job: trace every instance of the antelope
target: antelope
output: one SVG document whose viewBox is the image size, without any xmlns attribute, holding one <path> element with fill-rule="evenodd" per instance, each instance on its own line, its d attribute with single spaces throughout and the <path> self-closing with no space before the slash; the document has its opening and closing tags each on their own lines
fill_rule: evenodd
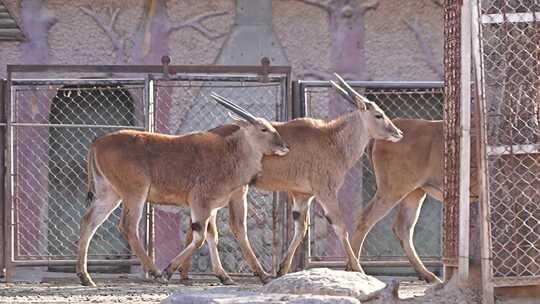
<svg viewBox="0 0 540 304">
<path fill-rule="evenodd" d="M 289 272 L 294 254 L 307 232 L 307 214 L 313 198 L 317 198 L 329 223 L 331 224 L 340 240 L 353 270 L 363 272 L 355 253 L 349 243 L 348 232 L 343 222 L 337 196 L 347 172 L 360 158 L 371 139 L 397 142 L 403 137 L 402 133 L 376 104 L 354 90 L 343 78 L 335 74 L 341 84 L 331 81 L 331 83 L 338 93 L 354 106 L 356 110 L 329 121 L 309 118 L 301 118 L 286 122 L 271 122 L 273 126 L 290 146 L 290 153 L 283 157 L 263 156 L 262 171 L 252 185 L 257 188 L 269 191 L 287 191 L 293 202 L 292 214 L 295 225 L 294 236 L 279 267 L 278 277 Z M 240 207 L 229 210 L 231 222 L 246 218 L 244 209 L 239 216 Z M 232 195 L 230 204 L 245 206 L 245 195 Z M 182 280 L 187 280 L 190 260 L 180 267 Z"/>
<path fill-rule="evenodd" d="M 123 207 L 119 229 L 147 272 L 159 280 L 168 280 L 177 268 L 208 240 L 211 248 L 217 248 L 217 238 L 216 216 L 217 210 L 227 205 L 233 193 L 247 192 L 246 185 L 261 172 L 263 155 L 285 156 L 289 149 L 276 130 L 266 119 L 256 117 L 213 92 L 212 98 L 236 114 L 234 124 L 229 124 L 204 132 L 197 132 L 176 136 L 150 133 L 131 130 L 123 130 L 99 137 L 90 146 L 88 154 L 88 191 L 87 200 L 89 207 L 81 221 L 77 274 L 83 285 L 96 286 L 87 272 L 87 254 L 90 241 L 96 230 L 122 201 Z M 138 226 L 146 201 L 155 204 L 185 206 L 190 208 L 193 235 L 189 245 L 162 272 L 158 270 L 144 249 L 139 239 Z M 216 276 L 225 284 L 233 282 L 221 265 L 217 250 L 210 252 Z M 256 260 L 249 266 L 264 280 L 269 276 Z M 238 239 L 244 254 L 249 256 L 252 251 L 247 240 Z"/>
<path fill-rule="evenodd" d="M 442 283 L 440 279 L 426 268 L 418 256 L 413 241 L 414 228 L 419 216 L 421 208 L 427 193 L 442 202 L 443 178 L 443 120 L 433 121 L 414 119 L 394 119 L 395 125 L 403 131 L 405 135 L 401 141 L 394 143 L 378 140 L 374 141 L 371 158 L 377 185 L 377 190 L 374 196 L 366 207 L 360 211 L 356 219 L 356 228 L 351 239 L 352 248 L 356 254 L 360 256 L 364 241 L 371 228 L 399 204 L 398 214 L 393 225 L 393 232 L 400 242 L 401 246 L 410 262 L 421 278 L 431 283 Z M 475 175 L 471 175 L 471 183 L 470 192 L 472 198 L 478 194 L 478 186 Z"/>
</svg>

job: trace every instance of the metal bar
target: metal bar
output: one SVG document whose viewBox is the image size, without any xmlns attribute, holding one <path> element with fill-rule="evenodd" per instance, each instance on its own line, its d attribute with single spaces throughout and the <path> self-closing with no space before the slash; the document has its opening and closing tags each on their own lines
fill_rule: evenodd
<svg viewBox="0 0 540 304">
<path fill-rule="evenodd" d="M 460 120 L 461 128 L 459 159 L 459 214 L 458 271 L 458 284 L 464 286 L 468 284 L 469 271 L 470 205 L 469 199 L 470 197 L 469 189 L 470 185 L 470 120 L 471 112 L 470 108 L 471 100 L 471 19 L 471 10 L 470 3 L 463 1 L 461 8 L 461 39 L 460 74 L 461 72 L 460 87 Z"/>
<path fill-rule="evenodd" d="M 144 85 L 144 79 L 140 79 L 126 78 L 125 79 L 119 78 L 108 79 L 94 78 L 82 78 L 80 79 L 13 79 L 11 83 L 15 86 L 22 85 L 28 86 L 33 85 L 33 86 L 46 85 L 55 85 L 78 84 L 110 84 L 133 85 Z"/>
<path fill-rule="evenodd" d="M 85 124 L 54 124 L 32 123 L 21 123 L 13 122 L 12 121 L 11 126 L 36 127 L 43 127 L 66 128 L 105 128 L 124 129 L 128 129 L 145 130 L 144 127 L 133 126 L 127 125 L 122 126 L 114 125 L 103 125 L 95 124 L 97 125 Z"/>
<path fill-rule="evenodd" d="M 13 231 L 14 227 L 12 222 L 13 206 L 13 180 L 14 176 L 13 161 L 13 151 L 14 143 L 13 136 L 14 130 L 10 123 L 13 119 L 14 113 L 14 105 L 12 93 L 11 78 L 11 74 L 8 70 L 7 77 L 7 86 L 5 92 L 5 99 L 6 103 L 9 102 L 9 106 L 7 107 L 8 113 L 6 113 L 7 121 L 7 130 L 6 135 L 7 146 L 5 160 L 6 158 L 6 169 L 7 177 L 4 185 L 5 193 L 5 204 L 4 221 L 6 226 L 5 233 L 5 250 L 4 254 L 5 264 L 5 273 L 6 281 L 10 282 L 14 273 L 14 266 L 12 262 L 14 245 L 13 238 Z"/>
<path fill-rule="evenodd" d="M 374 88 L 403 89 L 407 88 L 416 89 L 444 88 L 444 83 L 440 81 L 374 81 L 347 81 L 351 86 L 355 87 Z M 297 80 L 305 87 L 331 87 L 330 81 L 308 80 Z"/>
<path fill-rule="evenodd" d="M 155 132 L 155 103 L 154 96 L 155 92 L 154 87 L 154 82 L 151 78 L 150 75 L 146 75 L 145 80 L 145 87 L 146 111 L 145 121 L 147 124 L 145 127 L 146 131 L 153 133 Z M 147 214 L 146 219 L 146 231 L 147 251 L 149 256 L 151 260 L 155 263 L 155 211 L 154 206 L 147 202 L 146 211 Z M 149 271 L 145 273 L 146 278 L 150 277 Z"/>
<path fill-rule="evenodd" d="M 528 277 L 497 277 L 493 278 L 493 283 L 494 287 L 498 287 L 519 286 L 529 286 L 540 285 L 540 276 L 532 276 Z"/>
<path fill-rule="evenodd" d="M 5 233 L 7 230 L 5 225 L 6 223 L 4 214 L 6 206 L 5 201 L 5 189 L 2 187 L 0 187 L 0 244 L 2 248 L 0 248 L 0 277 L 5 277 L 5 261 L 6 259 L 5 250 L 7 246 L 6 242 Z M 5 124 L 3 124 L 2 129 L 0 135 L 0 147 L 1 151 L 0 158 L 0 182 L 5 185 L 5 150 Z M 2 103 L 0 106 L 0 121 L 5 122 L 5 107 L 7 100 L 3 98 L 6 96 L 7 84 L 6 80 L 0 79 L 0 99 Z"/>
<path fill-rule="evenodd" d="M 163 70 L 163 65 L 7 65 L 7 73 L 14 73 L 43 72 L 88 73 L 152 73 L 161 74 Z M 170 65 L 169 69 L 172 74 L 179 73 L 203 73 L 216 74 L 223 73 L 260 74 L 263 70 L 263 66 L 223 65 Z M 269 66 L 267 69 L 269 74 L 283 74 L 290 73 L 292 67 L 288 66 Z"/>
<path fill-rule="evenodd" d="M 509 155 L 529 154 L 540 153 L 540 144 L 517 144 L 519 145 L 499 146 L 486 146 L 488 156 Z"/>
<path fill-rule="evenodd" d="M 206 82 L 217 81 L 228 82 L 232 81 L 239 82 L 251 82 L 258 83 L 259 86 L 272 86 L 282 82 L 283 76 L 269 76 L 269 83 L 260 83 L 260 78 L 253 74 L 252 76 L 248 75 L 238 74 L 216 75 L 198 74 L 180 74 L 176 76 L 166 78 L 160 74 L 157 75 L 151 75 L 151 80 L 162 81 L 195 81 Z M 176 83 L 174 86 L 177 87 Z"/>
<path fill-rule="evenodd" d="M 481 269 L 482 289 L 482 304 L 494 304 L 494 286 L 491 278 L 492 274 L 490 229 L 489 216 L 489 205 L 487 155 L 486 149 L 487 141 L 487 135 L 486 131 L 487 125 L 485 112 L 486 108 L 484 81 L 484 70 L 482 56 L 482 33 L 480 29 L 479 18 L 480 11 L 479 0 L 471 0 L 472 28 L 472 43 L 476 90 L 476 109 L 479 119 L 478 128 L 479 135 L 478 140 L 480 143 L 478 176 L 479 180 L 480 212 Z"/>
<path fill-rule="evenodd" d="M 280 248 L 280 244 L 278 235 L 279 225 L 280 221 L 279 220 L 280 213 L 278 212 L 279 208 L 279 201 L 277 196 L 277 192 L 274 192 L 272 202 L 272 275 L 277 275 L 279 265 L 281 256 Z"/>
<path fill-rule="evenodd" d="M 72 259 L 58 260 L 50 260 L 43 259 L 39 260 L 14 260 L 12 264 L 19 266 L 69 266 L 76 265 L 77 260 Z M 110 266 L 119 265 L 140 265 L 140 261 L 137 259 L 121 259 L 113 260 L 103 259 L 101 260 L 88 260 L 88 265 L 112 265 Z"/>
<path fill-rule="evenodd" d="M 516 13 L 494 14 L 481 14 L 481 24 L 500 24 L 505 22 L 516 23 L 530 23 L 536 20 L 540 19 L 540 12 L 525 12 L 521 13 Z M 506 16 L 506 21 L 504 20 Z"/>
<path fill-rule="evenodd" d="M 364 266 L 371 267 L 403 267 L 412 266 L 408 260 L 388 261 L 364 261 L 364 259 L 361 263 L 364 268 Z M 313 267 L 333 267 L 340 268 L 345 267 L 347 261 L 344 260 L 340 261 L 314 261 L 308 260 L 306 264 L 308 268 Z M 439 267 L 443 266 L 443 261 L 427 260 L 422 260 L 423 264 L 426 266 Z"/>
</svg>

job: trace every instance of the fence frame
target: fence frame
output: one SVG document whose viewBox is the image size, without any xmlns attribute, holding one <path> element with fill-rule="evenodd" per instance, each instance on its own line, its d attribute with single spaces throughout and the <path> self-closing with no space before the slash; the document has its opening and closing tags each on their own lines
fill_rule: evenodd
<svg viewBox="0 0 540 304">
<path fill-rule="evenodd" d="M 478 126 L 480 155 L 479 177 L 480 181 L 480 208 L 482 273 L 483 303 L 494 303 L 494 288 L 501 287 L 527 286 L 540 284 L 540 278 L 538 274 L 529 276 L 523 275 L 511 275 L 495 276 L 494 256 L 498 254 L 493 248 L 493 233 L 492 210 L 492 197 L 496 197 L 490 188 L 490 180 L 495 177 L 490 173 L 490 167 L 499 168 L 487 159 L 491 156 L 539 154 L 540 150 L 538 143 L 526 144 L 520 144 L 513 141 L 507 143 L 501 142 L 491 146 L 488 140 L 488 131 L 495 127 L 488 126 L 489 116 L 487 97 L 489 89 L 487 79 L 491 76 L 489 68 L 486 69 L 487 51 L 497 48 L 484 35 L 485 28 L 489 25 L 505 27 L 509 24 L 526 23 L 534 24 L 540 21 L 540 12 L 532 12 L 532 7 L 520 2 L 522 12 L 505 12 L 508 1 L 488 5 L 490 12 L 483 12 L 484 6 L 480 0 L 470 0 L 471 10 L 473 57 L 474 61 L 476 89 L 475 93 L 479 101 L 476 108 L 479 114 L 479 122 Z M 508 32 L 502 37 L 496 36 L 498 40 L 502 40 L 502 44 L 505 48 L 519 40 L 508 37 Z M 525 77 L 524 73 L 517 71 L 518 75 Z M 510 76 L 504 71 L 505 78 Z M 540 76 L 536 70 L 535 77 Z M 506 150 L 510 148 L 510 153 Z M 527 255 L 522 254 L 518 257 Z"/>
<path fill-rule="evenodd" d="M 371 89 L 443 89 L 445 84 L 441 81 L 347 81 L 353 87 Z M 295 112 L 296 117 L 308 117 L 311 115 L 307 101 L 307 88 L 332 88 L 330 81 L 316 80 L 299 80 L 295 82 L 295 97 L 298 100 L 294 103 L 297 108 Z M 311 230 L 309 228 L 303 241 L 303 246 L 300 247 L 299 252 L 300 260 L 298 264 L 306 268 L 315 267 L 344 267 L 346 264 L 346 260 L 330 260 L 312 261 L 310 256 Z M 410 266 L 410 262 L 406 259 L 396 260 L 371 260 L 363 259 L 361 262 L 363 266 L 372 267 L 378 267 L 382 266 L 389 267 L 397 267 Z M 444 266 L 442 255 L 440 259 L 421 259 L 425 266 L 439 267 Z M 308 227 L 311 227 L 310 218 L 308 216 Z M 441 233 L 446 233 L 442 229 Z M 288 233 L 292 234 L 292 230 Z"/>
<path fill-rule="evenodd" d="M 70 266 L 75 265 L 76 260 L 53 260 L 47 259 L 25 260 L 17 260 L 14 254 L 16 238 L 14 228 L 16 223 L 14 218 L 13 185 L 14 172 L 13 163 L 13 149 L 14 145 L 13 128 L 20 126 L 27 126 L 36 125 L 48 127 L 48 124 L 27 124 L 14 122 L 13 93 L 14 86 L 18 84 L 66 84 L 70 83 L 79 84 L 86 82 L 115 83 L 135 82 L 144 86 L 143 96 L 144 118 L 144 127 L 130 127 L 152 131 L 153 125 L 153 114 L 150 110 L 152 105 L 151 80 L 173 80 L 184 76 L 184 80 L 188 80 L 189 74 L 222 75 L 214 78 L 224 80 L 249 74 L 250 79 L 262 82 L 275 81 L 279 78 L 281 85 L 282 115 L 285 120 L 292 119 L 291 76 L 291 66 L 270 66 L 268 58 L 262 58 L 260 65 L 169 65 L 170 60 L 166 55 L 162 59 L 162 65 L 7 65 L 7 79 L 0 82 L 0 91 L 4 101 L 4 109 L 0 109 L 0 119 L 6 117 L 10 119 L 0 121 L 0 127 L 5 128 L 5 132 L 0 133 L 0 146 L 3 146 L 4 135 L 7 142 L 5 148 L 6 161 L 1 163 L 7 177 L 3 187 L 0 191 L 0 242 L 3 246 L 0 255 L 0 270 L 5 268 L 6 281 L 10 281 L 15 273 L 15 268 L 19 266 Z M 145 241 L 149 254 L 154 257 L 153 230 L 154 224 L 152 220 L 153 213 L 152 208 L 148 206 L 146 218 L 147 235 Z M 106 78 L 101 75 L 94 78 L 44 78 L 36 79 L 28 78 L 38 75 L 46 77 L 52 73 L 104 74 Z M 88 265 L 140 265 L 137 258 L 120 260 L 89 260 Z M 136 75 L 140 78 L 113 78 L 112 74 L 119 75 Z M 98 125 L 67 125 L 81 127 L 101 127 Z M 273 208 L 283 208 L 283 204 L 277 204 L 274 199 Z M 279 223 L 274 220 L 273 223 L 274 235 Z M 283 252 L 274 251 L 280 256 L 273 258 L 279 260 Z M 285 213 L 278 210 L 273 210 L 277 215 Z M 26 76 L 19 78 L 13 77 L 19 74 Z"/>
<path fill-rule="evenodd" d="M 291 92 L 292 88 L 290 69 L 288 73 L 269 73 L 274 75 L 269 75 L 265 69 L 264 59 L 262 60 L 263 66 L 257 76 L 251 75 L 242 75 L 242 73 L 233 73 L 236 75 L 213 75 L 197 73 L 197 75 L 188 75 L 180 73 L 177 75 L 171 75 L 166 73 L 160 74 L 146 74 L 147 85 L 152 86 L 157 82 L 178 81 L 198 81 L 202 82 L 225 81 L 243 82 L 247 83 L 260 82 L 265 83 L 270 82 L 279 83 L 280 89 L 282 94 L 281 98 L 284 102 L 278 112 L 276 113 L 279 121 L 287 121 L 293 118 L 293 111 L 294 105 Z M 285 222 L 283 227 L 283 231 L 288 231 L 290 227 L 294 227 L 294 223 L 289 224 L 287 220 L 287 209 L 290 205 L 287 200 L 287 195 L 283 196 L 279 191 L 274 191 L 272 201 L 272 225 L 273 229 L 272 238 L 272 272 L 276 275 L 282 257 L 286 251 L 289 239 L 282 239 L 278 238 L 279 223 L 278 218 L 282 218 Z M 155 235 L 155 207 L 148 203 L 147 208 L 147 220 L 148 250 L 150 258 L 155 258 L 155 247 L 154 243 Z M 156 132 L 156 118 L 155 96 L 152 93 L 148 99 L 149 105 L 149 132 Z M 246 273 L 228 272 L 229 275 L 236 276 L 246 276 Z M 191 272 L 191 274 L 200 275 L 206 275 L 209 273 L 203 273 Z M 155 89 L 149 88 L 149 92 Z"/>
<path fill-rule="evenodd" d="M 5 159 L 5 139 L 6 119 L 5 114 L 7 91 L 7 81 L 4 79 L 0 79 L 0 100 L 2 104 L 0 106 L 0 126 L 2 130 L 0 133 L 0 181 L 4 186 L 6 172 Z M 0 254 L 0 277 L 5 276 L 6 262 L 6 255 L 7 241 L 6 234 L 8 230 L 7 225 L 5 209 L 5 188 L 0 186 L 0 247 L 1 245 Z"/>
</svg>

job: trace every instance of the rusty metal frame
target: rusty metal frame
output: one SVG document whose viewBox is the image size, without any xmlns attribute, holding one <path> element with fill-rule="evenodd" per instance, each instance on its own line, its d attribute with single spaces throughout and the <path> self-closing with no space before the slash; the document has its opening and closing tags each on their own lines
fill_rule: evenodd
<svg viewBox="0 0 540 304">
<path fill-rule="evenodd" d="M 483 303 L 494 303 L 493 287 L 536 285 L 540 285 L 540 276 L 536 270 L 529 275 L 507 272 L 499 272 L 501 262 L 500 252 L 494 248 L 497 241 L 496 220 L 500 215 L 496 208 L 503 204 L 497 203 L 498 197 L 497 191 L 501 186 L 493 186 L 498 183 L 495 171 L 503 171 L 504 158 L 496 159 L 502 163 L 498 164 L 493 159 L 504 155 L 514 159 L 531 154 L 539 154 L 538 142 L 533 141 L 524 144 L 516 141 L 512 136 L 506 141 L 491 141 L 487 134 L 493 130 L 503 130 L 504 126 L 489 122 L 491 108 L 489 94 L 494 92 L 487 79 L 498 75 L 493 70 L 493 62 L 486 54 L 500 46 L 505 48 L 498 55 L 506 59 L 518 53 L 511 48 L 518 40 L 507 32 L 509 26 L 513 26 L 517 23 L 527 23 L 531 25 L 536 33 L 532 37 L 532 41 L 529 47 L 538 45 L 538 29 L 540 17 L 540 12 L 534 12 L 531 2 L 519 1 L 520 11 L 514 11 L 508 1 L 501 1 L 494 3 L 484 3 L 478 0 L 473 0 L 473 38 L 477 88 L 480 135 L 480 167 L 481 195 L 482 281 L 484 292 Z M 526 43 L 522 49 L 535 59 L 532 64 L 534 69 L 529 75 L 527 70 L 504 71 L 500 73 L 505 77 L 500 100 L 511 100 L 512 91 L 507 91 L 506 80 L 511 85 L 522 84 L 510 78 L 517 75 L 524 80 L 532 75 L 536 86 L 540 70 L 538 70 L 538 49 L 528 50 Z M 519 265 L 521 257 L 532 257 L 524 252 L 520 252 L 514 259 L 513 264 Z M 518 232 L 524 223 L 520 223 L 520 218 L 508 228 Z M 502 27 L 502 34 L 490 35 L 488 30 L 493 27 Z M 513 117 L 516 121 L 523 119 L 517 111 Z M 513 203 L 519 201 L 513 194 L 509 202 Z M 513 179 L 516 185 L 523 180 Z M 531 103 L 539 102 L 529 97 Z M 531 167 L 524 167 L 528 170 L 532 171 Z M 509 104 L 513 111 L 514 104 Z M 514 187 L 519 192 L 522 188 Z M 536 197 L 529 197 L 530 202 Z M 503 121 L 508 124 L 509 119 Z M 537 266 L 531 268 L 538 270 Z M 510 204 L 504 207 L 510 208 Z M 500 40 L 499 45 L 495 43 Z"/>
<path fill-rule="evenodd" d="M 460 132 L 461 62 L 461 1 L 447 0 L 444 3 L 444 56 L 445 67 L 444 79 L 445 84 L 444 121 L 443 133 L 444 139 L 444 163 L 443 188 L 443 219 L 443 259 L 445 266 L 445 280 L 449 279 L 453 272 L 450 268 L 458 267 L 459 229 L 459 207 L 460 145 Z"/>
<path fill-rule="evenodd" d="M 79 74 L 95 74 L 92 80 L 105 81 L 115 75 L 115 82 L 130 81 L 143 81 L 147 87 L 152 79 L 184 79 L 191 77 L 195 79 L 203 75 L 214 75 L 213 80 L 226 79 L 228 75 L 234 75 L 238 77 L 247 76 L 250 81 L 266 82 L 279 80 L 281 84 L 282 99 L 285 107 L 278 109 L 280 118 L 287 120 L 292 118 L 293 105 L 291 91 L 292 86 L 291 77 L 292 70 L 290 66 L 270 66 L 268 58 L 263 58 L 260 65 L 170 65 L 170 59 L 166 55 L 162 59 L 162 65 L 7 65 L 7 79 L 0 88 L 0 93 L 3 93 L 7 119 L 6 123 L 0 122 L 0 126 L 7 130 L 0 135 L 0 146 L 6 134 L 6 174 L 12 173 L 13 147 L 13 129 L 18 124 L 13 122 L 13 105 L 12 88 L 14 76 L 23 75 L 20 80 L 25 83 L 53 83 L 76 82 L 84 79 L 55 77 L 55 79 L 26 79 L 30 76 L 42 75 L 63 75 L 75 73 Z M 4 191 L 0 191 L 1 198 L 0 211 L 2 227 L 0 241 L 2 245 L 2 251 L 0 255 L 0 266 L 6 267 L 6 281 L 12 278 L 16 266 L 74 265 L 76 260 L 56 260 L 40 259 L 15 261 L 14 256 L 14 246 L 16 239 L 13 229 L 14 225 L 11 176 L 4 183 Z M 285 224 L 280 220 L 286 206 L 276 194 L 273 204 L 277 218 L 273 220 L 273 246 L 277 262 L 283 254 L 280 247 L 282 242 L 277 232 Z M 148 213 L 146 218 L 147 230 L 150 234 L 146 240 L 147 249 L 152 256 L 154 249 L 153 240 L 153 216 L 152 208 L 148 208 Z M 137 265 L 141 263 L 136 259 L 125 260 L 88 260 L 89 264 L 100 265 Z M 144 106 L 150 105 L 152 97 L 146 94 L 143 98 Z M 144 76 L 142 80 L 131 78 L 134 74 Z M 151 122 L 145 121 L 145 129 L 152 128 Z M 277 271 L 277 263 L 275 263 L 273 272 Z M 176 77 L 182 73 L 185 77 Z M 147 111 L 144 116 L 151 116 Z M 232 273 L 230 275 L 246 275 Z"/>
</svg>

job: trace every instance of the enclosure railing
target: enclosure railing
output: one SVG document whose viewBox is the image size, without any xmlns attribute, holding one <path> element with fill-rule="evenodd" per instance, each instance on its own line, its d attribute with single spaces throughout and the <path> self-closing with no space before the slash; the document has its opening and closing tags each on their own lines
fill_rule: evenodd
<svg viewBox="0 0 540 304">
<path fill-rule="evenodd" d="M 9 279 L 17 266 L 44 266 L 64 270 L 73 268 L 78 250 L 78 228 L 80 219 L 86 207 L 84 202 L 86 177 L 85 162 L 88 145 L 98 136 L 119 129 L 135 129 L 174 134 L 210 128 L 228 121 L 225 111 L 207 98 L 210 91 L 215 91 L 235 100 L 255 114 L 273 120 L 288 120 L 291 114 L 290 87 L 290 67 L 270 66 L 268 60 L 263 60 L 261 66 L 171 66 L 166 59 L 162 65 L 148 66 L 122 65 L 96 66 L 74 65 L 11 65 L 7 67 L 8 77 L 4 96 L 8 109 L 7 130 L 8 141 L 6 194 L 2 235 L 6 244 L 3 258 Z M 266 193 L 250 191 L 250 238 L 265 267 L 274 270 L 281 255 L 278 233 L 284 213 L 275 193 Z M 140 235 L 159 266 L 178 253 L 182 234 L 189 222 L 179 223 L 186 215 L 157 210 L 149 207 L 140 227 Z M 89 264 L 96 267 L 108 265 L 130 271 L 128 266 L 139 263 L 116 228 L 120 210 L 116 210 L 100 228 L 94 237 L 90 249 Z M 225 268 L 231 272 L 246 273 L 247 269 L 234 240 L 220 243 Z M 203 252 L 195 258 L 194 272 L 208 272 L 209 258 Z M 229 239 L 230 235 L 224 228 L 221 240 Z"/>
<path fill-rule="evenodd" d="M 441 120 L 443 116 L 443 82 L 395 82 L 351 81 L 350 84 L 357 90 L 379 105 L 390 118 L 402 117 L 435 120 Z M 309 229 L 304 249 L 305 263 L 306 267 L 335 266 L 343 266 L 345 262 L 344 254 L 339 244 L 334 242 L 333 231 L 316 204 L 311 209 Z M 369 202 L 377 189 L 369 157 L 370 151 L 368 146 L 366 154 L 349 172 L 339 194 L 340 203 L 347 227 L 354 229 L 354 215 Z M 353 110 L 350 105 L 333 92 L 328 81 L 298 81 L 299 116 L 303 116 L 326 119 L 333 118 L 342 113 Z M 391 230 L 392 213 L 374 227 L 368 236 L 363 251 L 362 264 L 366 266 L 408 266 L 409 264 Z M 441 237 L 441 204 L 430 198 L 425 202 L 415 234 L 415 244 L 423 244 L 417 247 L 420 255 L 427 266 L 442 266 Z"/>
<path fill-rule="evenodd" d="M 481 144 L 481 175 L 484 184 L 482 188 L 483 224 L 485 228 L 485 247 L 489 247 L 483 258 L 484 265 L 483 284 L 490 287 L 540 284 L 540 177 L 540 117 L 538 108 L 540 99 L 540 54 L 537 49 L 540 42 L 540 4 L 536 1 L 516 0 L 518 1 L 474 1 L 473 22 L 475 26 L 476 64 L 478 85 Z"/>
</svg>

